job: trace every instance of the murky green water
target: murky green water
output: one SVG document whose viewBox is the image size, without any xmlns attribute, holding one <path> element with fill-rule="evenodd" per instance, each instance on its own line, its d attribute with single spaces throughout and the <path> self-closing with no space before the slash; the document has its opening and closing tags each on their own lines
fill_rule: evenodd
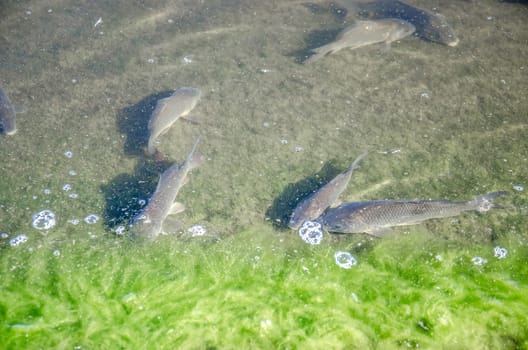
<svg viewBox="0 0 528 350">
<path fill-rule="evenodd" d="M 428 9 L 438 6 L 461 39 L 458 47 L 446 47 L 411 37 L 392 44 L 390 51 L 377 46 L 339 52 L 306 67 L 297 61 L 318 38 L 325 42 L 343 25 L 334 13 L 293 1 L 115 1 L 77 2 L 55 0 L 51 2 L 9 1 L 0 4 L 0 82 L 16 106 L 27 111 L 18 115 L 16 135 L 0 137 L 0 231 L 9 235 L 0 239 L 0 347 L 5 348 L 237 348 L 466 348 L 517 349 L 528 348 L 528 223 L 526 217 L 528 175 L 527 111 L 527 5 L 492 1 L 414 2 Z M 507 208 L 482 214 L 473 213 L 396 230 L 395 234 L 380 241 L 360 235 L 325 237 L 321 246 L 307 246 L 296 233 L 283 228 L 297 198 L 332 178 L 366 149 L 370 152 L 342 197 L 346 201 L 389 198 L 408 198 L 465 200 L 482 193 L 506 189 L 511 195 L 501 202 Z M 159 148 L 169 161 L 182 161 L 198 135 L 202 136 L 199 150 L 209 160 L 193 173 L 178 197 L 188 208 L 180 216 L 185 228 L 202 224 L 208 231 L 206 238 L 190 237 L 189 233 L 141 245 L 113 233 L 139 209 L 138 199 L 147 199 L 167 163 L 159 164 L 145 155 L 144 127 L 157 100 L 181 85 L 201 88 L 203 97 L 191 114 L 194 122 L 179 121 L 160 139 Z M 45 232 L 31 227 L 32 215 L 46 208 L 56 213 L 57 225 Z M 347 271 L 333 261 L 336 251 L 350 251 L 359 263 Z M 8 242 L 21 233 L 29 240 L 13 248 Z M 494 247 L 507 248 L 508 254 L 503 260 L 494 256 Z M 84 221 L 91 213 L 101 218 L 93 225 Z M 474 264 L 477 256 L 487 260 L 482 265 Z"/>
</svg>

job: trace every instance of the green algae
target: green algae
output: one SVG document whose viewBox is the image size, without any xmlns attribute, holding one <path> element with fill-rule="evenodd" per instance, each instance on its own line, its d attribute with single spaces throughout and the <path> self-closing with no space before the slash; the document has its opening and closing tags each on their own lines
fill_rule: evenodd
<svg viewBox="0 0 528 350">
<path fill-rule="evenodd" d="M 327 242 L 318 247 L 299 246 L 296 237 L 286 236 L 271 242 L 269 228 L 263 227 L 216 243 L 201 241 L 180 242 L 167 237 L 158 242 L 141 244 L 124 240 L 91 240 L 63 246 L 59 255 L 53 253 L 53 247 L 44 245 L 29 252 L 21 247 L 2 253 L 3 292 L 0 299 L 2 324 L 0 341 L 3 348 L 62 347 L 145 348 L 151 343 L 160 348 L 230 348 L 234 347 L 293 348 L 347 347 L 352 348 L 394 348 L 410 346 L 466 348 L 488 346 L 492 348 L 521 348 L 527 345 L 528 324 L 524 316 L 527 311 L 528 269 L 525 264 L 526 248 L 510 251 L 506 259 L 493 258 L 491 245 L 453 242 L 417 234 L 389 238 L 356 255 L 359 264 L 349 270 L 339 268 L 332 259 L 337 243 Z M 473 255 L 484 255 L 490 261 L 481 267 L 470 262 Z"/>
</svg>

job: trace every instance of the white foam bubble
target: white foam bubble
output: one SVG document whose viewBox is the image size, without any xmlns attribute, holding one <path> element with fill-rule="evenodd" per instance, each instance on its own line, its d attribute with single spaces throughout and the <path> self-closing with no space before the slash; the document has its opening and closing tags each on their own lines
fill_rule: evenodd
<svg viewBox="0 0 528 350">
<path fill-rule="evenodd" d="M 499 259 L 504 259 L 508 255 L 508 251 L 506 248 L 498 246 L 497 246 L 493 248 L 494 256 Z"/>
<path fill-rule="evenodd" d="M 201 225 L 195 225 L 188 228 L 188 232 L 190 232 L 192 237 L 201 236 L 205 235 L 206 233 L 207 232 L 205 227 Z"/>
<path fill-rule="evenodd" d="M 28 239 L 27 235 L 23 234 L 20 234 L 16 236 L 9 241 L 10 246 L 15 247 L 28 241 Z"/>
<path fill-rule="evenodd" d="M 98 222 L 99 218 L 100 217 L 95 214 L 90 214 L 83 219 L 85 223 L 90 224 L 94 224 Z"/>
<path fill-rule="evenodd" d="M 323 238 L 323 233 L 321 224 L 317 222 L 311 221 L 305 221 L 298 231 L 301 238 L 307 243 L 312 245 L 316 245 L 320 244 Z"/>
<path fill-rule="evenodd" d="M 53 255 L 57 257 L 61 255 L 59 254 L 61 254 L 59 250 L 58 249 L 53 251 Z"/>
<path fill-rule="evenodd" d="M 487 263 L 487 259 L 479 256 L 477 256 L 471 259 L 471 260 L 473 264 L 479 266 L 483 265 Z"/>
<path fill-rule="evenodd" d="M 56 224 L 56 218 L 55 213 L 50 210 L 46 209 L 37 213 L 32 216 L 32 227 L 39 230 L 48 230 L 55 226 Z"/>
<path fill-rule="evenodd" d="M 62 188 L 63 191 L 67 192 L 71 190 L 72 189 L 72 185 L 70 184 L 64 184 Z"/>
<path fill-rule="evenodd" d="M 72 158 L 73 156 L 73 152 L 70 150 L 68 150 L 64 152 L 64 156 L 68 158 Z"/>
<path fill-rule="evenodd" d="M 69 223 L 75 225 L 79 224 L 80 220 L 76 218 L 72 219 L 66 221 Z"/>
<path fill-rule="evenodd" d="M 5 232 L 1 233 L 0 234 L 0 238 L 5 239 L 7 239 L 9 236 L 9 234 Z"/>
<path fill-rule="evenodd" d="M 351 253 L 344 251 L 339 251 L 335 252 L 334 257 L 336 264 L 340 267 L 345 269 L 349 269 L 356 265 L 357 265 L 357 260 L 353 257 Z"/>
</svg>

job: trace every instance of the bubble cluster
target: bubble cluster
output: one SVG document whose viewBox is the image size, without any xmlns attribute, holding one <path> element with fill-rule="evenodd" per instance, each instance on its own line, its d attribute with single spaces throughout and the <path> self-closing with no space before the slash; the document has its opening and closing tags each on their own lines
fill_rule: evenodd
<svg viewBox="0 0 528 350">
<path fill-rule="evenodd" d="M 72 185 L 70 184 L 64 184 L 62 188 L 62 190 L 66 192 L 71 190 L 72 189 Z"/>
<path fill-rule="evenodd" d="M 55 213 L 50 210 L 46 209 L 37 213 L 32 216 L 32 227 L 39 230 L 48 230 L 55 226 L 56 224 L 56 220 Z"/>
<path fill-rule="evenodd" d="M 192 237 L 201 236 L 205 235 L 206 233 L 206 229 L 204 226 L 200 225 L 195 225 L 188 228 L 188 232 L 190 232 Z"/>
<path fill-rule="evenodd" d="M 15 247 L 28 241 L 28 239 L 27 235 L 23 234 L 20 234 L 16 236 L 9 241 L 10 246 Z"/>
<path fill-rule="evenodd" d="M 493 250 L 495 258 L 502 259 L 506 258 L 507 254 L 508 254 L 508 250 L 506 248 L 498 246 L 495 246 Z"/>
<path fill-rule="evenodd" d="M 311 221 L 305 221 L 301 227 L 298 232 L 301 238 L 307 243 L 312 245 L 316 245 L 320 244 L 323 238 L 323 233 L 321 224 L 317 222 Z"/>
<path fill-rule="evenodd" d="M 99 218 L 100 217 L 95 214 L 90 214 L 83 219 L 85 223 L 90 224 L 94 224 L 98 222 Z"/>
<path fill-rule="evenodd" d="M 477 256 L 471 259 L 471 260 L 474 265 L 479 266 L 483 265 L 487 263 L 487 259 L 479 256 Z"/>
<path fill-rule="evenodd" d="M 339 251 L 335 252 L 334 257 L 336 264 L 340 267 L 345 269 L 349 269 L 356 265 L 357 264 L 357 260 L 351 255 L 351 253 L 344 251 Z"/>
</svg>

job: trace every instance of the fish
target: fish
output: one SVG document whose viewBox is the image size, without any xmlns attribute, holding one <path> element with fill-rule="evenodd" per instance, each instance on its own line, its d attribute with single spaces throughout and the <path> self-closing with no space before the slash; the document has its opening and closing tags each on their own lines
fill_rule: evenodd
<svg viewBox="0 0 528 350">
<path fill-rule="evenodd" d="M 334 41 L 320 47 L 310 50 L 315 53 L 306 59 L 302 64 L 309 64 L 314 62 L 325 56 L 346 48 L 355 49 L 360 47 L 378 43 L 384 43 L 389 44 L 410 35 L 415 31 L 415 27 L 408 22 L 398 19 L 383 19 L 379 20 L 364 20 L 358 21 L 354 24 L 344 29 L 339 33 Z"/>
<path fill-rule="evenodd" d="M 288 226 L 291 229 L 296 230 L 306 221 L 311 221 L 316 219 L 330 206 L 339 204 L 338 198 L 347 186 L 352 174 L 355 169 L 359 168 L 359 162 L 369 153 L 365 152 L 353 161 L 349 168 L 342 173 L 338 175 L 325 185 L 298 204 L 294 210 L 289 221 Z"/>
<path fill-rule="evenodd" d="M 466 211 L 472 211 L 485 212 L 493 208 L 503 208 L 499 205 L 492 202 L 495 198 L 507 196 L 507 192 L 499 191 L 478 196 L 468 201 L 454 202 L 447 200 L 381 200 L 354 202 L 346 203 L 334 209 L 328 211 L 318 219 L 324 230 L 335 233 L 365 233 L 380 237 L 391 231 L 391 227 L 419 224 L 426 220 L 437 218 L 444 218 L 458 215 Z"/>
<path fill-rule="evenodd" d="M 7 95 L 2 87 L 0 85 L 0 131 L 8 135 L 13 135 L 17 132 L 16 123 L 16 114 L 15 109 L 10 99 Z"/>
<path fill-rule="evenodd" d="M 369 19 L 397 18 L 411 23 L 416 29 L 416 35 L 424 39 L 453 47 L 458 45 L 459 39 L 443 15 L 425 9 L 419 8 L 398 0 L 381 0 L 369 3 L 356 5 L 360 7 L 359 15 Z M 351 0 L 345 2 L 350 4 Z"/>
<path fill-rule="evenodd" d="M 154 111 L 153 112 L 148 124 L 149 136 L 147 150 L 149 154 L 155 154 L 156 152 L 154 145 L 155 139 L 167 131 L 176 120 L 189 114 L 196 105 L 201 96 L 201 92 L 199 89 L 191 87 L 179 87 L 171 96 L 159 100 Z"/>
<path fill-rule="evenodd" d="M 161 174 L 155 191 L 148 203 L 131 221 L 131 232 L 132 236 L 154 238 L 158 237 L 163 232 L 167 232 L 164 226 L 169 215 L 180 213 L 185 210 L 185 206 L 181 203 L 175 201 L 177 195 L 181 187 L 186 183 L 188 173 L 193 169 L 201 165 L 204 161 L 204 157 L 194 152 L 199 142 L 199 137 L 192 148 L 185 161 L 181 164 L 174 164 Z"/>
</svg>

